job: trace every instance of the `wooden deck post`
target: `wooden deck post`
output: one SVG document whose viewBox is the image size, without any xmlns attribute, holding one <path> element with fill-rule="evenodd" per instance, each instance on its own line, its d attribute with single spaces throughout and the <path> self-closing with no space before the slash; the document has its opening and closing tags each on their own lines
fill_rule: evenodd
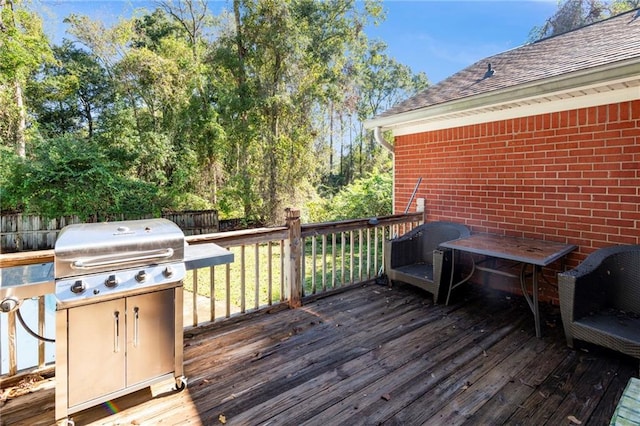
<svg viewBox="0 0 640 426">
<path fill-rule="evenodd" d="M 301 306 L 302 285 L 300 273 L 302 252 L 301 226 L 300 217 L 300 209 L 286 208 L 286 225 L 288 229 L 288 237 L 285 244 L 285 263 L 284 267 L 285 283 L 285 295 L 291 308 L 296 308 Z"/>
</svg>

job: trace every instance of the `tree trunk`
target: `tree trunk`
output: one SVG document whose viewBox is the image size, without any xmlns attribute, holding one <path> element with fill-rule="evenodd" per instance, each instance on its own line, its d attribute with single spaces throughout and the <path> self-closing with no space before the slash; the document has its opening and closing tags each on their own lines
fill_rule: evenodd
<svg viewBox="0 0 640 426">
<path fill-rule="evenodd" d="M 18 109 L 18 120 L 16 128 L 15 141 L 17 155 L 22 158 L 26 158 L 26 141 L 25 137 L 26 123 L 26 114 L 23 97 L 22 88 L 17 76 L 15 82 L 15 98 Z"/>
<path fill-rule="evenodd" d="M 251 193 L 252 195 L 251 180 L 249 170 L 249 152 L 248 148 L 250 144 L 246 137 L 240 137 L 236 142 L 236 172 L 242 176 L 242 188 L 244 189 L 243 204 L 244 217 L 248 219 L 253 219 L 253 207 Z M 238 59 L 238 63 L 235 75 L 237 87 L 237 94 L 241 98 L 245 95 L 246 85 L 245 52 L 242 30 L 242 21 L 240 8 L 241 4 L 240 0 L 233 0 L 233 6 L 234 18 L 236 26 L 236 32 L 235 37 Z M 242 124 L 241 126 L 244 130 L 248 128 L 246 111 L 242 111 L 239 118 Z"/>
<path fill-rule="evenodd" d="M 329 109 L 330 119 L 329 146 L 330 144 L 329 163 L 329 176 L 332 176 L 334 167 L 333 163 L 334 159 L 333 157 L 334 141 L 334 127 L 333 123 L 334 119 L 333 101 L 330 101 Z"/>
<path fill-rule="evenodd" d="M 25 132 L 26 128 L 26 112 L 24 108 L 24 102 L 21 84 L 17 75 L 13 76 L 14 82 L 14 96 L 18 112 L 17 123 L 15 123 L 15 130 L 14 139 L 16 152 L 18 156 L 25 158 L 26 152 Z M 2 13 L 5 8 L 11 9 L 9 16 L 13 17 L 13 3 L 10 1 L 0 0 L 0 31 L 5 32 L 7 31 L 7 27 L 2 18 L 4 14 Z M 15 21 L 13 24 L 15 28 Z"/>
</svg>

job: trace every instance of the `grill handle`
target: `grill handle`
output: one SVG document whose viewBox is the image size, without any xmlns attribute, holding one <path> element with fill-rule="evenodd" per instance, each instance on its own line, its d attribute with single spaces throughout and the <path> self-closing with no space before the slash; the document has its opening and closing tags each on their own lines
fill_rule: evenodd
<svg viewBox="0 0 640 426">
<path fill-rule="evenodd" d="M 119 352 L 119 311 L 115 311 L 114 314 L 114 352 L 117 353 Z"/>
<path fill-rule="evenodd" d="M 82 269 L 84 270 L 98 268 L 108 266 L 117 266 L 136 262 L 166 259 L 172 257 L 175 251 L 171 248 L 165 248 L 163 249 L 123 253 L 77 259 L 71 263 L 71 269 Z"/>
<path fill-rule="evenodd" d="M 134 307 L 134 331 L 133 346 L 136 347 L 138 346 L 139 326 L 139 309 L 138 307 Z"/>
</svg>

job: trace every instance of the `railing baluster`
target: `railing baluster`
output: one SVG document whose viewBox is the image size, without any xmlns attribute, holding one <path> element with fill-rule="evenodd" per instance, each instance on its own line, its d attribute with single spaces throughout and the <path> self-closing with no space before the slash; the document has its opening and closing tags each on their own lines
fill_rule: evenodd
<svg viewBox="0 0 640 426">
<path fill-rule="evenodd" d="M 210 281 L 210 320 L 211 322 L 215 321 L 216 315 L 216 309 L 215 305 L 216 300 L 215 293 L 215 266 L 209 267 Z"/>
<path fill-rule="evenodd" d="M 332 288 L 333 288 L 337 287 L 336 278 L 336 266 L 337 262 L 336 253 L 336 234 L 332 232 L 332 263 L 331 268 L 332 272 L 331 274 L 332 278 L 331 282 Z"/>
<path fill-rule="evenodd" d="M 197 270 L 193 270 L 193 289 L 192 298 L 193 302 L 192 311 L 192 324 L 195 328 L 198 324 L 198 298 L 197 300 L 198 294 L 198 274 L 199 270 L 195 269 Z"/>
<path fill-rule="evenodd" d="M 240 290 L 241 291 L 240 298 L 240 310 L 242 314 L 246 312 L 246 280 L 245 257 L 246 245 L 241 245 L 240 266 L 241 279 Z"/>
<path fill-rule="evenodd" d="M 273 293 L 272 295 L 273 287 L 273 275 L 272 252 L 272 243 L 269 241 L 267 244 L 268 269 L 268 284 L 267 282 L 268 287 L 267 291 L 268 295 L 268 305 L 271 306 L 273 302 Z"/>
<path fill-rule="evenodd" d="M 8 313 L 8 336 L 9 340 L 8 344 L 9 360 L 9 376 L 17 374 L 17 347 L 16 336 L 17 332 L 16 325 L 16 311 L 12 311 Z"/>
<path fill-rule="evenodd" d="M 349 274 L 350 278 L 349 280 L 350 284 L 354 284 L 354 259 L 355 247 L 354 232 L 352 229 L 350 232 L 350 259 Z"/>
<path fill-rule="evenodd" d="M 341 243 L 341 285 L 345 285 L 345 234 L 346 233 L 342 232 L 340 233 L 341 237 L 340 236 Z"/>
<path fill-rule="evenodd" d="M 374 277 L 377 277 L 379 272 L 378 265 L 378 243 L 379 245 L 378 238 L 378 234 L 379 228 L 377 227 L 375 228 L 374 229 Z"/>
<path fill-rule="evenodd" d="M 285 267 L 284 244 L 284 240 L 280 240 L 280 272 L 281 270 L 280 277 L 280 301 L 283 302 L 285 301 L 285 278 L 284 273 Z"/>
<path fill-rule="evenodd" d="M 362 241 L 363 237 L 363 233 L 362 229 L 358 229 L 358 248 L 359 252 L 358 273 L 358 277 L 359 281 L 362 281 L 363 273 L 363 245 Z"/>
<path fill-rule="evenodd" d="M 371 255 L 370 257 L 371 251 L 371 235 L 370 228 L 367 228 L 366 233 L 366 253 L 367 251 L 366 260 L 366 269 L 367 267 L 366 275 L 367 279 L 371 279 Z"/>
<path fill-rule="evenodd" d="M 225 294 L 225 299 L 226 309 L 225 318 L 229 318 L 231 314 L 231 301 L 230 303 L 231 295 L 231 289 L 230 291 L 231 283 L 231 264 L 226 264 L 225 289 L 226 293 Z"/>
<path fill-rule="evenodd" d="M 326 267 L 327 269 L 326 260 L 326 250 L 327 238 L 326 234 L 323 234 L 322 237 L 322 284 L 322 290 L 325 291 L 327 290 L 326 281 Z"/>
<path fill-rule="evenodd" d="M 311 252 L 312 260 L 312 273 L 311 294 L 315 294 L 317 290 L 316 274 L 317 268 L 317 238 L 316 236 L 312 236 L 312 250 L 311 248 L 312 254 Z"/>
<path fill-rule="evenodd" d="M 254 283 L 254 297 L 255 299 L 254 304 L 254 308 L 257 310 L 260 304 L 260 300 L 259 299 L 260 295 L 259 291 L 260 277 L 260 264 L 259 245 L 260 244 L 256 243 L 254 249 L 255 265 L 254 270 L 255 274 Z"/>
<path fill-rule="evenodd" d="M 41 337 L 45 335 L 45 296 L 40 296 L 38 299 L 38 333 Z M 42 340 L 38 340 L 38 367 L 44 367 L 45 363 L 45 342 Z"/>
</svg>

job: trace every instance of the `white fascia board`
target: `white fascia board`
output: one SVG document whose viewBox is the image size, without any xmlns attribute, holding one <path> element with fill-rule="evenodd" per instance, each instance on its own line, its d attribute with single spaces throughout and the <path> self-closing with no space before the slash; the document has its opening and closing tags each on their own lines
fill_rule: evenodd
<svg viewBox="0 0 640 426">
<path fill-rule="evenodd" d="M 632 100 L 640 98 L 640 89 L 637 84 L 640 79 L 640 57 L 630 60 L 616 63 L 503 89 L 399 114 L 369 120 L 364 123 L 365 129 L 393 130 L 394 136 L 493 121 L 510 118 L 524 117 L 538 114 Z M 595 88 L 628 82 L 631 86 L 620 89 L 569 97 L 565 99 L 550 100 L 545 98 L 560 96 L 582 90 L 590 91 Z"/>
<path fill-rule="evenodd" d="M 640 86 L 578 96 L 565 99 L 549 100 L 533 104 L 518 106 L 503 105 L 503 108 L 495 110 L 481 110 L 469 115 L 460 117 L 441 117 L 426 121 L 418 121 L 392 128 L 394 136 L 400 136 L 450 128 L 532 116 L 543 114 L 616 103 L 640 99 Z"/>
</svg>

